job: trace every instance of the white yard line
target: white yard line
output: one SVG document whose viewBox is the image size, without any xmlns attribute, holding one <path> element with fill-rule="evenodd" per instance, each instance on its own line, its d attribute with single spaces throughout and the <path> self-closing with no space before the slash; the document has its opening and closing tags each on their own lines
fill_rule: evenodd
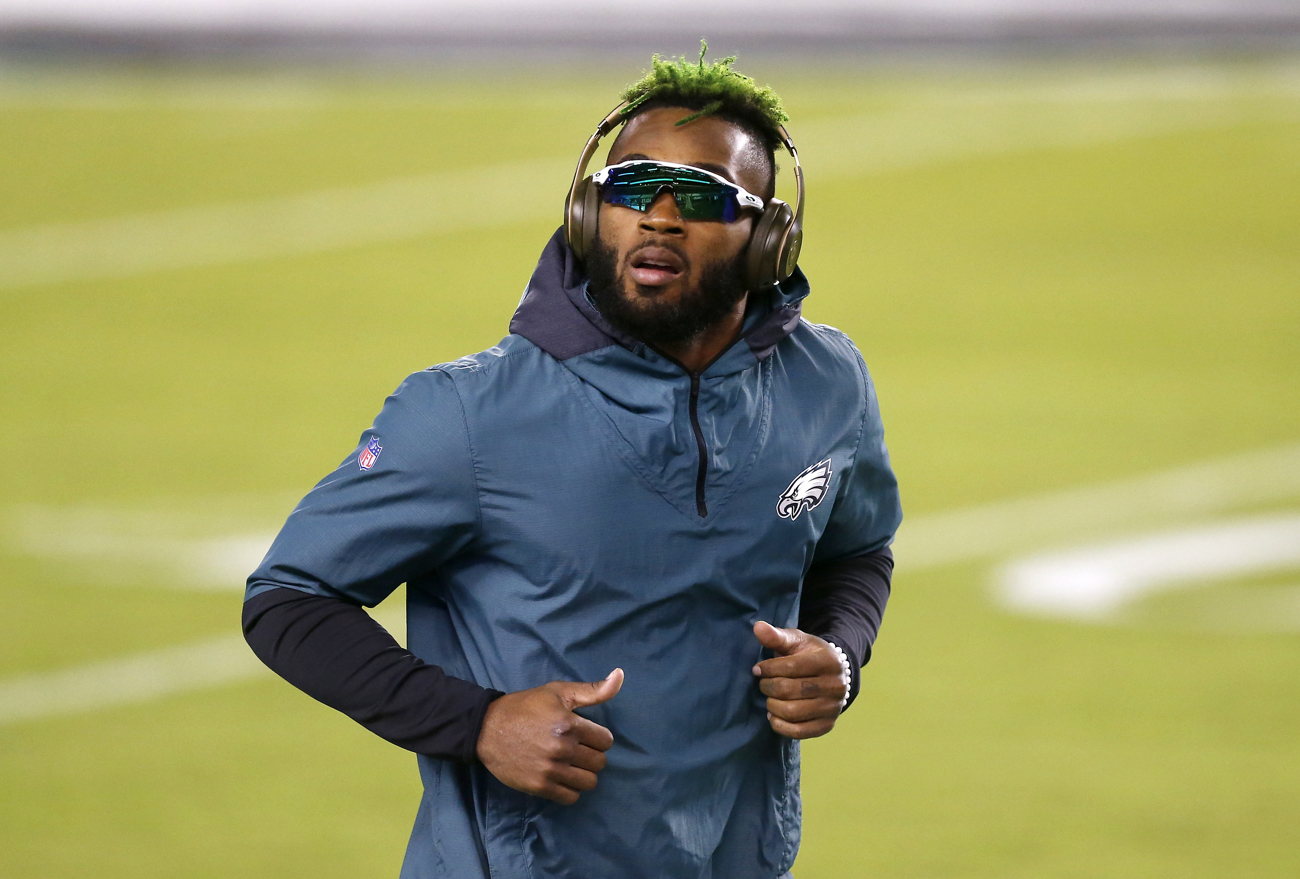
<svg viewBox="0 0 1300 879">
<path fill-rule="evenodd" d="M 1006 565 L 997 575 L 996 596 L 1000 604 L 1013 612 L 1101 623 L 1118 617 L 1130 603 L 1158 592 L 1209 584 L 1229 578 L 1300 570 L 1300 514 L 1246 518 L 1134 537 L 1055 552 L 1036 554 Z"/>
<path fill-rule="evenodd" d="M 1150 528 L 1166 523 L 1191 520 L 1300 497 L 1300 444 L 1083 489 L 920 517 L 906 522 L 895 548 L 902 572 L 966 561 L 1003 558 L 1015 551 Z M 253 678 L 266 673 L 237 634 L 63 670 L 33 673 L 0 682 L 0 725 L 136 703 Z M 117 538 L 128 538 L 158 519 L 147 515 L 112 516 L 101 510 L 76 509 L 61 518 L 46 508 L 37 521 L 38 528 L 60 532 L 56 540 L 31 544 L 31 534 L 20 535 L 15 545 L 41 556 L 69 552 L 81 561 L 101 551 L 116 559 L 122 552 L 112 547 Z M 243 574 L 255 566 L 271 534 L 205 539 L 165 538 L 125 552 L 132 561 L 144 561 L 171 572 L 195 568 L 193 552 L 226 553 L 205 577 L 221 572 L 234 582 L 221 588 L 239 588 Z M 404 641 L 402 608 L 384 609 L 377 617 Z M 1268 545 L 1286 553 L 1290 530 Z M 22 514 L 10 521 L 34 522 L 33 508 L 21 508 Z M 128 521 L 110 529 L 106 521 Z M 1255 546 L 1238 540 L 1237 549 Z"/>
<path fill-rule="evenodd" d="M 376 182 L 372 184 L 241 203 L 209 205 L 0 232 L 0 290 L 297 255 L 522 222 L 559 220 L 561 200 L 572 172 L 572 158 L 553 158 Z M 1296 72 L 1286 67 L 1250 76 L 1160 72 L 1116 78 L 1088 77 L 1040 86 L 976 90 L 939 101 L 930 95 L 904 111 L 813 121 L 799 127 L 797 136 L 812 188 L 818 181 L 891 172 L 973 157 L 1056 147 L 1077 148 L 1175 132 L 1229 126 L 1253 119 L 1300 118 Z M 1281 108 L 1256 102 L 1257 97 L 1281 102 Z"/>
<path fill-rule="evenodd" d="M 204 266 L 299 254 L 554 217 L 558 225 L 565 176 L 573 173 L 568 160 L 537 160 L 455 172 L 389 180 L 365 186 L 335 189 L 245 203 L 207 206 L 0 232 L 0 289 L 134 275 L 151 271 Z"/>
<path fill-rule="evenodd" d="M 1013 553 L 1064 543 L 1072 545 L 1106 536 L 1124 534 L 1300 498 L 1300 444 L 1246 454 L 1163 472 L 1049 495 L 1014 500 L 905 519 L 894 548 L 901 570 L 915 570 L 968 561 L 1004 558 Z"/>
<path fill-rule="evenodd" d="M 32 673 L 0 681 L 0 725 L 151 701 L 182 693 L 240 681 L 268 672 L 237 634 L 51 672 Z"/>
<path fill-rule="evenodd" d="M 257 567 L 275 537 L 275 532 L 260 532 L 204 538 L 188 538 L 162 535 L 146 536 L 109 530 L 71 530 L 62 528 L 41 533 L 32 529 L 15 537 L 14 546 L 26 554 L 50 559 L 59 564 L 82 569 L 88 579 L 117 584 L 159 583 L 169 588 L 202 591 L 242 591 L 248 574 Z"/>
<path fill-rule="evenodd" d="M 1102 100 L 1025 103 L 972 101 L 943 109 L 919 108 L 894 113 L 810 123 L 800 130 L 801 157 L 807 170 L 810 188 L 820 178 L 844 178 L 884 174 L 972 158 L 1056 148 L 1077 149 L 1182 132 L 1228 127 L 1255 119 L 1300 118 L 1300 103 L 1288 113 L 1262 113 L 1259 109 L 1216 100 L 1201 102 L 1171 99 L 1121 102 Z"/>
<path fill-rule="evenodd" d="M 271 674 L 251 651 L 240 635 L 235 634 L 55 671 L 31 673 L 0 681 L 0 726 L 39 719 L 77 714 L 94 710 L 149 702 L 184 693 L 240 682 Z M 378 619 L 402 643 L 405 639 L 404 612 L 399 607 L 376 614 Z"/>
<path fill-rule="evenodd" d="M 149 507 L 116 507 L 86 504 L 59 506 L 30 504 L 14 506 L 0 515 L 0 538 L 12 551 L 47 560 L 93 582 L 123 585 L 145 585 L 188 590 L 241 591 L 248 574 L 256 568 L 276 535 L 275 527 L 299 499 L 293 495 L 209 497 L 201 502 L 161 502 Z"/>
</svg>

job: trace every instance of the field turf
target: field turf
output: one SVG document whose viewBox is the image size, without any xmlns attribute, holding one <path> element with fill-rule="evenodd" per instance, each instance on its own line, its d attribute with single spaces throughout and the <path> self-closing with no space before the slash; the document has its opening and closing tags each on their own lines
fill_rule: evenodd
<svg viewBox="0 0 1300 879">
<path fill-rule="evenodd" d="M 545 89 L 432 72 L 0 69 L 0 417 L 7 440 L 0 525 L 0 691 L 7 681 L 229 635 L 237 629 L 241 576 L 221 573 L 220 540 L 273 532 L 296 498 L 349 451 L 387 394 L 410 372 L 496 343 L 560 211 L 567 165 L 634 69 L 537 74 Z M 1272 57 L 1215 61 L 1023 63 L 870 70 L 750 67 L 784 95 L 811 189 L 804 265 L 814 289 L 805 314 L 848 331 L 863 351 L 876 381 L 909 521 L 1001 500 L 1041 495 L 1300 442 L 1300 59 Z M 1300 874 L 1300 613 L 1224 628 L 1166 595 L 1126 625 L 1014 617 L 989 599 L 995 558 L 910 568 L 902 539 L 893 600 L 859 700 L 831 736 L 804 746 L 805 832 L 797 879 L 1000 879 L 1292 877 Z M 0 723 L 0 877 L 395 877 L 419 795 L 414 760 L 266 674 L 143 702 Z M 356 206 L 373 183 L 430 176 L 447 190 L 434 215 L 395 195 L 387 234 L 367 235 Z M 1212 583 L 1196 593 L 1230 604 L 1242 589 L 1296 591 L 1295 570 L 1257 583 Z M 1244 513 L 1300 507 L 1294 496 L 1238 505 Z M 199 229 L 172 252 L 177 216 Z M 264 235 L 246 219 L 290 216 Z M 494 189 L 462 185 L 486 167 Z M 244 205 L 226 222 L 218 206 Z"/>
</svg>

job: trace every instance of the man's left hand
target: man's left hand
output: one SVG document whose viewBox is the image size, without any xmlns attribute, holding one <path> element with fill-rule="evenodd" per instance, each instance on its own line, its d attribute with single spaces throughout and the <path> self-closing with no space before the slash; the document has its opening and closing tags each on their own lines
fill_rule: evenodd
<svg viewBox="0 0 1300 879">
<path fill-rule="evenodd" d="M 840 704 L 846 692 L 839 660 L 831 646 L 824 640 L 795 628 L 777 628 L 765 622 L 754 624 L 754 634 L 763 646 L 778 654 L 753 666 L 753 674 L 760 678 L 760 689 L 767 697 L 768 720 L 776 733 L 795 739 L 804 739 L 824 735 L 832 729 L 840 713 Z"/>
</svg>

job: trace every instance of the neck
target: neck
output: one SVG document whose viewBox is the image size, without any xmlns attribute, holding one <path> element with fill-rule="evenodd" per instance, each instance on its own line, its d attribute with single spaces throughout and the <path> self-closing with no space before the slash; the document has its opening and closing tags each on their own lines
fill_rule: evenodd
<svg viewBox="0 0 1300 879">
<path fill-rule="evenodd" d="M 675 360 L 690 373 L 695 374 L 702 372 L 706 368 L 739 337 L 742 331 L 748 295 L 741 298 L 733 309 L 722 319 L 692 339 L 679 344 L 658 346 L 662 352 Z"/>
</svg>

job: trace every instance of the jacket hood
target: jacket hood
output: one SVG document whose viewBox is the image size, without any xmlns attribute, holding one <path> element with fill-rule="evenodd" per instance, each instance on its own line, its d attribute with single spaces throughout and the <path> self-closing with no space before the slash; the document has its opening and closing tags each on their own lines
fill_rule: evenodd
<svg viewBox="0 0 1300 879">
<path fill-rule="evenodd" d="M 562 228 L 556 231 L 544 249 L 509 326 L 510 332 L 524 337 L 557 360 L 562 361 L 615 345 L 641 354 L 647 348 L 645 344 L 611 326 L 590 301 L 586 293 L 587 275 L 565 242 Z M 745 329 L 734 348 L 741 342 L 752 356 L 751 365 L 766 358 L 798 325 L 803 300 L 809 293 L 808 281 L 797 267 L 792 277 L 760 297 L 752 297 Z"/>
</svg>

